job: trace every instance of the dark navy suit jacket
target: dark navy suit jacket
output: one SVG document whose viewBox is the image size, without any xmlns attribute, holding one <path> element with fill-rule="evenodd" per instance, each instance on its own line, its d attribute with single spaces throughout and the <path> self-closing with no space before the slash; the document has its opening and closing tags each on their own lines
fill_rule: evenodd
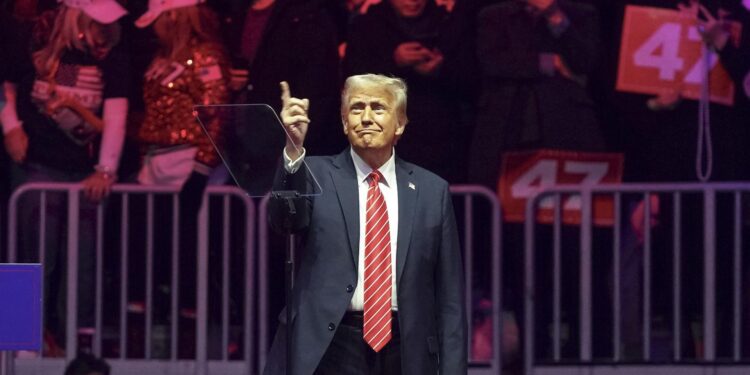
<svg viewBox="0 0 750 375">
<path fill-rule="evenodd" d="M 447 182 L 429 171 L 396 158 L 399 211 L 397 247 L 397 291 L 403 374 L 429 374 L 461 375 L 467 373 L 467 320 L 464 305 L 464 284 L 460 249 L 452 202 Z M 307 157 L 305 161 L 309 170 L 302 168 L 294 174 L 288 174 L 281 168 L 277 176 L 275 189 L 313 190 L 311 173 L 320 186 L 321 194 L 300 199 L 295 217 L 286 215 L 283 203 L 270 206 L 271 225 L 278 226 L 286 219 L 306 232 L 306 241 L 295 283 L 292 329 L 294 368 L 289 374 L 308 375 L 314 372 L 332 339 L 336 328 L 347 310 L 357 283 L 359 240 L 359 204 L 357 174 L 348 148 L 339 155 L 324 157 Z M 281 321 L 265 370 L 268 375 L 285 375 L 285 335 L 288 325 L 283 311 Z"/>
</svg>

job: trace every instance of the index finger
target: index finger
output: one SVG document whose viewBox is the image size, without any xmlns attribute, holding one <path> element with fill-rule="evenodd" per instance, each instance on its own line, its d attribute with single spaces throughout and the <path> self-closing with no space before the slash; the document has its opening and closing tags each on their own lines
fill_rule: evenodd
<svg viewBox="0 0 750 375">
<path fill-rule="evenodd" d="M 290 95 L 290 91 L 288 83 L 285 81 L 281 81 L 283 82 L 280 82 L 281 91 L 282 91 L 281 97 L 282 101 L 282 106 L 287 106 L 287 102 L 288 103 L 291 96 Z"/>
</svg>

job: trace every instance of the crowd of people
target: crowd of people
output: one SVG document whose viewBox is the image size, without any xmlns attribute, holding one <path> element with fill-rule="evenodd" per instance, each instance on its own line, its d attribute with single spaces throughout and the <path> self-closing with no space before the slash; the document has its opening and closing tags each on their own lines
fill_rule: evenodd
<svg viewBox="0 0 750 375">
<path fill-rule="evenodd" d="M 533 0 L 525 1 L 434 1 L 430 0 L 338 1 L 255 0 L 249 3 L 237 1 L 210 1 L 122 2 L 98 0 L 55 2 L 44 0 L 6 0 L 3 9 L 3 82 L 8 104 L 3 112 L 5 151 L 3 168 L 16 178 L 5 189 L 28 180 L 83 181 L 90 198 L 102 199 L 113 181 L 163 182 L 165 177 L 200 192 L 203 177 L 219 162 L 197 124 L 190 119 L 193 104 L 266 103 L 278 110 L 277 83 L 284 80 L 317 105 L 311 109 L 312 128 L 309 147 L 313 153 L 331 153 L 344 146 L 335 136 L 341 78 L 366 72 L 404 77 L 410 86 L 411 134 L 400 142 L 399 152 L 454 183 L 476 183 L 496 187 L 503 152 L 544 148 L 580 151 L 625 152 L 626 181 L 693 180 L 696 101 L 680 99 L 679 93 L 657 98 L 669 104 L 649 107 L 650 96 L 614 90 L 624 7 L 629 4 L 674 8 L 686 2 Z M 727 42 L 729 31 L 718 28 L 707 35 L 720 55 L 736 84 L 734 107 L 714 105 L 717 180 L 746 179 L 748 164 L 731 156 L 749 140 L 743 121 L 746 110 L 747 37 Z M 191 159 L 196 159 L 196 173 L 178 176 L 150 176 L 150 163 L 163 159 Z M 710 15 L 747 24 L 748 12 L 739 1 L 716 1 L 704 4 Z M 221 119 L 212 119 L 209 127 L 212 136 L 221 137 Z M 195 150 L 169 150 L 184 145 L 198 146 Z"/>
<path fill-rule="evenodd" d="M 733 106 L 712 104 L 715 180 L 750 180 L 750 159 L 739 157 L 750 141 L 750 12 L 741 0 L 474 0 L 149 0 L 62 0 L 4 0 L 0 15 L 0 73 L 4 153 L 0 158 L 3 208 L 12 189 L 26 182 L 81 182 L 87 199 L 82 205 L 81 227 L 93 226 L 96 205 L 106 197 L 115 182 L 179 186 L 182 215 L 194 227 L 203 192 L 220 159 L 206 132 L 220 145 L 224 134 L 221 115 L 194 120 L 193 105 L 264 103 L 280 110 L 278 82 L 287 81 L 297 95 L 315 104 L 309 108 L 310 129 L 304 146 L 311 155 L 337 153 L 347 145 L 340 135 L 340 90 L 345 77 L 368 72 L 404 78 L 409 88 L 408 129 L 396 148 L 398 155 L 438 174 L 449 182 L 481 184 L 495 189 L 501 174 L 502 154 L 512 151 L 545 149 L 624 153 L 624 181 L 695 181 L 698 102 L 684 98 L 679 91 L 656 96 L 616 91 L 615 84 L 625 6 L 639 5 L 681 10 L 698 20 L 706 46 L 717 52 L 736 87 Z M 83 296 L 79 318 L 82 326 L 91 326 L 92 280 L 82 280 L 79 294 Z M 94 236 L 81 236 L 81 274 L 93 274 Z M 62 245 L 55 229 L 47 232 L 47 274 L 52 273 Z M 24 200 L 22 223 L 39 222 L 38 196 Z M 50 196 L 51 217 L 63 217 L 63 197 Z M 20 238 L 31 249 L 39 236 L 31 231 Z M 743 26 L 737 36 L 725 25 L 734 20 Z M 195 231 L 187 230 L 179 242 L 191 245 Z"/>
</svg>

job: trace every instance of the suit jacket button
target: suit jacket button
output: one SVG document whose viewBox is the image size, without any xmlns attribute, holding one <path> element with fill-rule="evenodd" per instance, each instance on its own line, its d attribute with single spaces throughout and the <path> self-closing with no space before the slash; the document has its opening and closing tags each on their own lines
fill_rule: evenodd
<svg viewBox="0 0 750 375">
<path fill-rule="evenodd" d="M 333 323 L 329 323 L 328 328 L 329 331 L 334 331 L 335 329 L 335 325 Z"/>
<path fill-rule="evenodd" d="M 346 287 L 346 291 L 349 293 L 351 293 L 354 289 L 355 288 L 351 285 L 349 285 Z"/>
</svg>

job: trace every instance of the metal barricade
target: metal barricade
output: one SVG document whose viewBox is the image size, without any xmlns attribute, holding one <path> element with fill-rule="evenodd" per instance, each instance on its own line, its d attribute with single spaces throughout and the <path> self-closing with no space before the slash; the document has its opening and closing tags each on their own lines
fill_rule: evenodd
<svg viewBox="0 0 750 375">
<path fill-rule="evenodd" d="M 80 228 L 81 219 L 81 185 L 61 183 L 31 183 L 20 187 L 10 196 L 8 217 L 8 260 L 15 263 L 18 259 L 19 230 L 31 234 L 32 228 L 22 228 L 17 219 L 22 210 L 29 209 L 19 205 L 21 199 L 35 193 L 38 227 L 38 261 L 44 263 L 48 221 L 60 219 L 48 213 L 48 200 L 61 198 L 65 207 L 66 246 L 59 249 L 67 249 L 65 339 L 66 361 L 73 359 L 78 348 L 77 335 L 78 268 L 81 230 L 93 229 L 95 233 L 95 319 L 91 351 L 98 356 L 103 353 L 103 333 L 114 327 L 105 327 L 103 316 L 104 259 L 109 255 L 105 249 L 106 220 L 112 211 L 119 211 L 119 227 L 112 231 L 119 233 L 119 260 L 118 355 L 106 358 L 114 368 L 129 372 L 182 374 L 187 373 L 208 374 L 210 368 L 218 373 L 251 374 L 255 366 L 255 253 L 253 243 L 255 236 L 255 207 L 253 201 L 240 189 L 223 186 L 209 186 L 206 190 L 203 206 L 198 214 L 196 264 L 195 358 L 178 359 L 178 307 L 180 256 L 180 210 L 175 187 L 118 184 L 113 186 L 106 208 L 102 204 L 95 206 L 94 228 Z M 133 359 L 128 352 L 131 325 L 128 320 L 128 306 L 129 280 L 144 276 L 135 273 L 128 264 L 133 238 L 131 224 L 131 200 L 145 199 L 145 282 L 143 313 L 143 355 Z M 156 234 L 165 234 L 170 238 L 171 252 L 170 309 L 167 320 L 170 340 L 169 356 L 158 359 L 154 352 L 155 340 L 154 308 L 155 252 L 160 250 L 155 240 Z M 244 262 L 242 306 L 244 310 L 240 327 L 243 342 L 234 344 L 243 349 L 240 361 L 230 361 L 230 301 L 230 270 L 233 243 L 242 250 L 240 256 Z M 221 255 L 220 279 L 221 289 L 221 316 L 214 336 L 219 337 L 209 346 L 209 251 Z M 18 373 L 44 374 L 45 363 L 53 369 L 48 373 L 61 373 L 63 362 L 54 358 L 38 358 L 16 361 Z M 171 202 L 171 211 L 166 215 L 172 218 L 170 228 L 157 228 L 156 201 Z M 219 229 L 211 227 L 212 209 L 219 207 Z M 220 345 L 219 358 L 208 358 L 208 348 Z M 214 252 L 213 247 L 218 241 L 220 249 Z M 239 235 L 229 231 L 237 226 Z"/>
<path fill-rule="evenodd" d="M 486 247 L 480 250 L 489 251 L 489 272 L 491 276 L 491 283 L 488 287 L 492 298 L 492 358 L 490 362 L 472 363 L 471 374 L 500 374 L 502 366 L 501 352 L 502 312 L 501 294 L 501 232 L 500 207 L 496 194 L 483 187 L 469 185 L 451 186 L 451 192 L 457 207 L 456 214 L 464 219 L 458 222 L 459 230 L 463 235 L 463 241 L 466 294 L 466 306 L 470 320 L 475 307 L 473 303 L 474 292 L 472 286 L 473 275 L 476 271 L 472 266 L 478 250 L 474 236 L 475 225 L 483 228 L 488 237 Z M 258 260 L 259 278 L 259 319 L 260 323 L 259 332 L 258 365 L 260 370 L 265 363 L 267 350 L 270 343 L 269 328 L 264 322 L 275 322 L 269 319 L 269 272 L 270 231 L 267 220 L 269 196 L 267 196 L 259 203 L 259 256 Z M 476 199 L 484 200 L 489 212 L 486 223 L 476 223 L 475 204 Z"/>
<path fill-rule="evenodd" d="M 743 198 L 750 192 L 750 183 L 675 184 L 631 184 L 591 186 L 562 186 L 541 190 L 528 200 L 525 214 L 524 295 L 524 374 L 659 374 L 750 373 L 743 340 L 749 340 L 743 332 L 743 319 L 748 312 L 743 309 L 743 251 L 746 247 L 743 236 L 748 230 L 743 213 L 747 203 Z M 568 333 L 569 338 L 577 334 L 571 355 L 562 354 L 562 310 L 564 281 L 572 281 L 578 300 L 569 305 L 577 313 L 570 321 L 579 329 Z M 701 320 L 693 325 L 694 347 L 685 348 L 686 301 L 684 283 L 698 283 L 702 301 L 697 309 Z M 611 312 L 611 326 L 593 335 L 594 320 L 605 318 L 594 313 L 593 288 L 600 287 L 603 276 L 609 285 L 610 299 L 604 307 Z M 642 287 L 637 296 L 641 307 L 635 316 L 624 316 L 623 292 L 630 292 L 631 285 L 622 284 L 632 274 Z M 575 234 L 577 258 L 572 267 L 579 274 L 568 279 L 563 278 L 565 234 Z M 611 198 L 613 226 L 605 228 L 597 227 L 594 222 L 595 201 L 603 197 Z M 624 355 L 623 337 L 634 333 L 623 330 L 624 319 L 633 319 L 640 327 L 637 355 Z M 634 238 L 640 264 L 626 276 L 623 259 L 625 242 Z M 563 209 L 570 196 L 580 200 L 580 223 L 563 223 Z M 551 297 L 551 332 L 537 325 L 538 304 Z M 655 327 L 654 302 L 667 306 L 664 327 L 667 339 L 659 339 Z M 541 258 L 548 255 L 540 249 L 552 247 L 552 271 L 535 269 Z M 539 353 L 535 341 L 539 334 L 552 342 L 547 358 Z M 550 294 L 536 285 L 543 274 L 551 274 L 553 289 Z M 553 210 L 552 223 L 540 223 L 538 215 L 542 205 Z M 665 251 L 670 265 L 665 268 L 656 268 L 652 262 L 655 253 L 664 257 Z M 717 293 L 728 289 L 717 287 L 719 281 L 731 284 L 731 297 L 720 298 Z M 596 340 L 612 346 L 608 353 L 597 354 Z M 603 269 L 594 267 L 593 259 L 595 255 L 610 263 Z M 654 274 L 668 280 L 656 289 Z M 657 300 L 667 287 L 672 300 Z M 626 203 L 630 203 L 639 214 L 631 216 Z M 719 264 L 732 267 L 717 274 Z M 658 229 L 661 242 L 655 244 L 654 235 Z M 720 354 L 716 351 L 722 343 L 728 343 Z M 659 209 L 656 205 L 671 206 L 671 210 Z M 686 264 L 699 272 L 686 272 Z M 658 350 L 667 347 L 666 355 Z M 719 312 L 726 320 L 719 320 Z"/>
</svg>

